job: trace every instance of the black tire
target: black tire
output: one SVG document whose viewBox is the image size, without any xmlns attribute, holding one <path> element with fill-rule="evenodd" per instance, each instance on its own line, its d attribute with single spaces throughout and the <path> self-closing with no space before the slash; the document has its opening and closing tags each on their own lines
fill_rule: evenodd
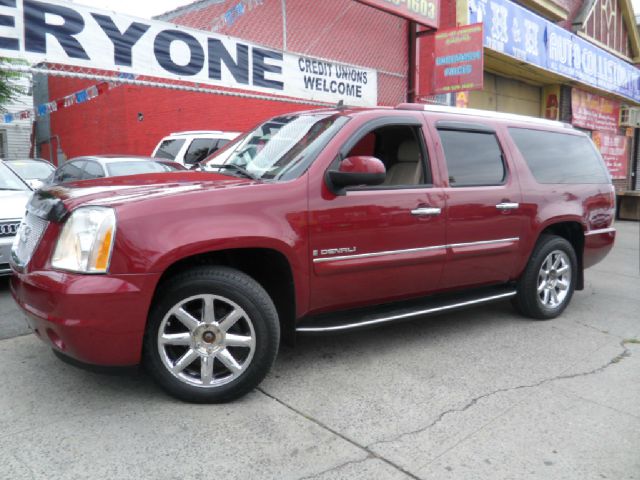
<svg viewBox="0 0 640 480">
<path fill-rule="evenodd" d="M 191 269 L 172 278 L 160 287 L 150 313 L 145 334 L 143 349 L 143 361 L 147 370 L 162 388 L 176 398 L 192 403 L 221 403 L 233 400 L 244 395 L 256 387 L 268 373 L 276 358 L 280 339 L 280 327 L 277 312 L 272 300 L 264 289 L 249 276 L 232 268 L 205 266 Z M 228 331 L 220 329 L 213 334 L 207 330 L 208 326 L 201 323 L 195 328 L 188 327 L 175 314 L 176 308 L 197 309 L 201 305 L 200 316 L 204 318 L 206 305 L 205 298 L 216 296 L 209 311 L 223 308 L 219 321 L 210 324 L 222 326 L 225 317 L 224 308 L 228 308 L 226 315 L 239 311 L 243 314 Z M 217 353 L 230 348 L 253 352 L 246 355 L 243 371 L 234 373 Z M 186 330 L 176 335 L 188 335 L 188 345 L 173 344 L 161 347 L 159 338 L 160 327 L 164 334 L 169 334 L 169 328 Z M 232 330 L 241 328 L 250 333 L 236 334 L 236 338 L 252 338 L 252 346 L 227 345 L 226 341 Z M 172 373 L 169 368 L 172 363 L 171 354 L 177 359 L 191 355 L 199 355 L 180 372 Z M 210 360 L 213 377 L 205 377 L 205 366 Z M 216 385 L 205 385 L 205 380 L 221 382 L 232 377 L 227 383 Z M 216 380 L 215 367 L 227 374 Z M 198 315 L 194 313 L 191 318 L 199 320 Z M 201 354 L 203 348 L 213 350 Z M 198 368 L 202 369 L 198 380 Z M 193 384 L 200 381 L 202 385 Z M 232 358 L 238 364 L 237 358 Z"/>
<path fill-rule="evenodd" d="M 518 312 L 528 317 L 539 320 L 553 319 L 561 314 L 570 302 L 574 292 L 577 279 L 578 262 L 574 248 L 566 239 L 558 236 L 545 234 L 541 236 L 537 243 L 526 267 L 518 282 L 517 293 L 512 302 Z M 544 262 L 555 252 L 562 252 L 565 256 L 557 255 L 553 258 L 562 257 L 562 261 L 569 265 L 570 269 L 565 278 L 561 277 L 555 281 L 559 284 L 563 280 L 562 284 L 568 281 L 568 287 L 561 301 L 555 306 L 544 302 L 544 290 L 539 293 L 537 288 L 544 282 L 541 270 Z M 560 287 L 548 287 L 547 290 L 556 292 L 556 299 L 559 298 Z M 552 283 L 552 277 L 556 277 L 557 273 L 549 278 Z"/>
</svg>

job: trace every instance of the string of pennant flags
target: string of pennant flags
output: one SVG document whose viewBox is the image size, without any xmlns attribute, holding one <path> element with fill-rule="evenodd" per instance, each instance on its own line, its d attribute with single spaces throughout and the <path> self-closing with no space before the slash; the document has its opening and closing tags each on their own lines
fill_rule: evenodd
<svg viewBox="0 0 640 480">
<path fill-rule="evenodd" d="M 0 118 L 7 124 L 17 120 L 33 120 L 37 117 L 43 117 L 57 111 L 90 101 L 94 99 L 120 84 L 110 82 L 103 82 L 76 92 L 56 100 L 41 104 L 34 108 L 12 113 L 5 113 Z"/>
</svg>

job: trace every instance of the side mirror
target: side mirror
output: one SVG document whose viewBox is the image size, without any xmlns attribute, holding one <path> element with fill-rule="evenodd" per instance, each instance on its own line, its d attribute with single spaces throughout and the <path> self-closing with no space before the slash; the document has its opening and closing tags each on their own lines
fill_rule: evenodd
<svg viewBox="0 0 640 480">
<path fill-rule="evenodd" d="M 371 156 L 353 156 L 345 159 L 341 162 L 338 170 L 331 170 L 327 172 L 329 185 L 334 191 L 338 191 L 350 186 L 373 186 L 383 183 L 386 177 L 386 170 L 384 165 L 381 160 Z"/>
</svg>

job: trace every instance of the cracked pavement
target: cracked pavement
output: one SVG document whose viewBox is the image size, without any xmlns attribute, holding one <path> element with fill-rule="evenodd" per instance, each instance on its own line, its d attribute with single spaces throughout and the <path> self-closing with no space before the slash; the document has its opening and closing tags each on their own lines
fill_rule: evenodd
<svg viewBox="0 0 640 480">
<path fill-rule="evenodd" d="M 133 371 L 111 375 L 88 372 L 58 361 L 48 348 L 27 332 L 2 280 L 0 287 L 0 478 L 23 479 L 143 478 L 164 479 L 210 478 L 273 479 L 640 479 L 640 343 L 640 236 L 638 223 L 619 222 L 616 248 L 602 263 L 586 272 L 586 290 L 576 293 L 567 311 L 555 321 L 537 322 L 521 318 L 505 302 L 357 333 L 302 339 L 294 350 L 284 346 L 273 370 L 259 389 L 233 404 L 214 406 L 183 404 L 164 395 L 143 372 Z"/>
</svg>

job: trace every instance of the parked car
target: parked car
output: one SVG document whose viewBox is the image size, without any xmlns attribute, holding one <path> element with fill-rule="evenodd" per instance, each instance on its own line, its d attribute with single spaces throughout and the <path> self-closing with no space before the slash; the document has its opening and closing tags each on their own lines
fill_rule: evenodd
<svg viewBox="0 0 640 480">
<path fill-rule="evenodd" d="M 5 160 L 5 164 L 7 165 L 27 183 L 34 190 L 43 186 L 51 175 L 56 167 L 46 160 L 34 158 L 35 159 Z"/>
<path fill-rule="evenodd" d="M 27 203 L 32 193 L 31 188 L 12 170 L 7 166 L 6 162 L 0 162 L 0 276 L 10 275 L 11 271 L 9 263 L 11 247 L 17 233 L 21 220 L 25 213 Z"/>
<path fill-rule="evenodd" d="M 175 161 L 188 167 L 195 166 L 202 160 L 214 153 L 232 140 L 239 136 L 239 132 L 207 131 L 186 131 L 173 133 L 161 140 L 154 150 L 152 156 L 156 158 L 163 158 Z"/>
<path fill-rule="evenodd" d="M 600 154 L 587 135 L 559 122 L 477 110 L 403 104 L 393 109 L 342 109 L 299 112 L 273 119 L 237 140 L 230 157 L 213 172 L 173 172 L 143 182 L 94 180 L 85 183 L 92 188 L 46 188 L 35 192 L 14 250 L 12 292 L 35 332 L 60 355 L 99 365 L 132 365 L 142 361 L 159 384 L 175 397 L 194 402 L 221 402 L 242 396 L 261 382 L 276 357 L 280 341 L 292 341 L 296 334 L 336 333 L 404 320 L 508 298 L 519 312 L 533 319 L 551 319 L 563 313 L 575 291 L 584 289 L 584 270 L 601 261 L 614 245 L 614 189 Z"/>
<path fill-rule="evenodd" d="M 55 170 L 48 180 L 49 184 L 61 184 L 71 182 L 108 177 L 153 173 L 159 173 L 180 170 L 185 170 L 185 167 L 175 162 L 146 157 L 107 155 L 91 156 L 77 157 L 66 162 Z"/>
</svg>

